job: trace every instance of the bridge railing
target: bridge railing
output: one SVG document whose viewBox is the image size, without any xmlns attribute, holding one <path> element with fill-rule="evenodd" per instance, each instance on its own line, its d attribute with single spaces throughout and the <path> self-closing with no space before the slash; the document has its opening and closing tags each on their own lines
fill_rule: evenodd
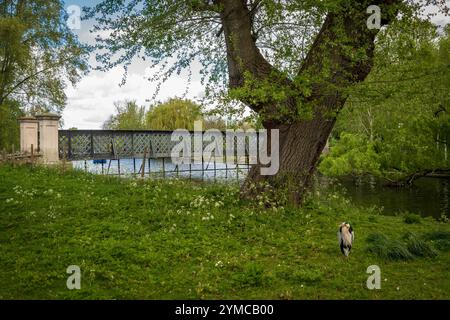
<svg viewBox="0 0 450 320">
<path fill-rule="evenodd" d="M 179 142 L 175 141 L 171 141 L 172 131 L 120 130 L 59 130 L 59 159 L 74 160 L 116 159 L 133 158 L 142 158 L 147 150 L 146 158 L 170 158 L 172 149 Z M 234 139 L 234 145 L 236 151 L 240 147 L 245 149 L 245 157 L 248 157 L 249 143 L 248 137 L 244 135 L 237 135 Z M 193 153 L 202 150 L 195 150 L 193 142 L 194 133 L 190 132 L 192 144 L 191 149 Z M 210 143 L 210 141 L 203 141 L 203 149 Z M 226 141 L 226 133 L 222 131 L 224 144 Z"/>
</svg>

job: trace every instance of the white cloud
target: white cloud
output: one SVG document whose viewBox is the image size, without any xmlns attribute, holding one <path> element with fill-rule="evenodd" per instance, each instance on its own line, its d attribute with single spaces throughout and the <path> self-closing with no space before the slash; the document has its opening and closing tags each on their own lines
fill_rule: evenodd
<svg viewBox="0 0 450 320">
<path fill-rule="evenodd" d="M 121 82 L 124 72 L 123 67 L 117 67 L 106 72 L 93 71 L 78 83 L 75 88 L 70 86 L 66 90 L 66 94 L 68 98 L 67 105 L 63 113 L 64 128 L 68 128 L 75 127 L 79 129 L 100 129 L 104 123 L 114 111 L 114 102 L 126 100 L 136 100 L 139 105 L 149 106 L 149 104 L 146 100 L 152 98 L 156 90 L 156 84 L 147 80 L 157 70 L 150 70 L 147 63 L 141 60 L 134 59 L 133 63 L 129 66 L 127 80 L 125 86 L 118 86 Z M 187 84 L 187 74 L 183 73 L 176 77 L 173 77 L 163 84 L 157 98 L 160 100 L 165 100 L 172 97 L 181 96 L 186 92 Z M 92 33 L 89 31 L 93 25 L 92 21 L 88 22 L 83 22 L 81 30 L 76 30 L 80 40 L 84 43 L 95 44 L 94 38 L 98 35 L 104 37 L 109 35 L 110 31 L 97 31 Z M 195 97 L 203 92 L 203 88 L 200 83 L 198 77 L 193 77 L 193 80 L 189 87 L 187 98 L 195 99 Z M 90 59 L 91 65 L 97 65 L 93 55 Z M 199 67 L 194 64 L 192 69 Z"/>
<path fill-rule="evenodd" d="M 63 112 L 64 128 L 68 128 L 75 127 L 79 129 L 100 129 L 104 121 L 108 119 L 110 115 L 114 113 L 114 102 L 125 100 L 136 100 L 138 104 L 148 106 L 147 99 L 151 99 L 156 89 L 156 84 L 147 80 L 148 73 L 145 69 L 140 73 L 133 73 L 128 75 L 127 82 L 123 87 L 119 86 L 123 75 L 123 69 L 118 67 L 106 72 L 95 71 L 82 79 L 75 88 L 69 87 L 66 91 L 68 98 L 67 106 Z M 162 85 L 158 98 L 160 100 L 164 100 L 176 96 L 180 97 L 185 93 L 187 85 L 186 77 L 181 76 L 172 78 Z M 202 92 L 202 87 L 199 81 L 193 81 L 189 87 L 187 98 L 195 99 L 195 95 Z"/>
</svg>

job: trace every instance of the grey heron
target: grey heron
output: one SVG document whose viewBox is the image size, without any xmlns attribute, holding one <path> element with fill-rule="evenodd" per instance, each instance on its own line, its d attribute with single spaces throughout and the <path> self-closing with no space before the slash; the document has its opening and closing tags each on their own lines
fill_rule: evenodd
<svg viewBox="0 0 450 320">
<path fill-rule="evenodd" d="M 349 223 L 345 222 L 343 222 L 340 226 L 338 233 L 338 239 L 341 251 L 346 257 L 348 256 L 353 244 L 354 238 L 354 232 L 352 227 Z"/>
</svg>

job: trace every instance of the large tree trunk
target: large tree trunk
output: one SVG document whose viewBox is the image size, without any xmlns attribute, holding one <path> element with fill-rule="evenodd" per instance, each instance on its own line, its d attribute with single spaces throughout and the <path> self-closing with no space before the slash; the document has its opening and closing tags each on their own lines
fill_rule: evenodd
<svg viewBox="0 0 450 320">
<path fill-rule="evenodd" d="M 253 165 L 241 189 L 241 197 L 249 199 L 255 199 L 262 192 L 267 192 L 282 201 L 286 200 L 292 204 L 299 205 L 303 202 L 305 193 L 310 185 L 319 158 L 335 123 L 335 119 L 331 119 L 318 116 L 311 121 L 300 121 L 289 125 L 275 126 L 267 125 L 268 129 L 279 129 L 279 144 L 280 166 L 277 175 L 273 176 L 264 176 L 260 174 L 260 165 Z M 280 199 L 280 195 L 273 188 L 280 190 L 287 199 Z M 269 201 L 274 201 L 274 199 L 265 199 Z M 269 185 L 272 190 L 267 190 Z M 269 202 L 265 205 L 271 205 Z"/>
<path fill-rule="evenodd" d="M 366 8 L 372 4 L 379 4 L 384 12 L 382 23 L 386 25 L 397 13 L 389 7 L 402 1 L 399 0 L 373 0 L 343 3 L 343 7 L 327 15 L 323 25 L 300 68 L 298 75 L 309 80 L 312 95 L 302 96 L 300 92 L 289 97 L 284 102 L 276 101 L 258 103 L 254 98 L 246 99 L 245 95 L 239 98 L 263 118 L 265 129 L 279 129 L 280 171 L 274 176 L 261 176 L 259 164 L 252 168 L 241 190 L 242 197 L 255 199 L 269 188 L 272 193 L 279 191 L 288 191 L 288 201 L 297 205 L 301 204 L 320 156 L 335 122 L 336 116 L 344 105 L 347 98 L 346 90 L 354 84 L 364 80 L 372 68 L 375 36 L 378 30 L 368 30 Z M 258 81 L 273 83 L 275 87 L 285 87 L 293 91 L 298 90 L 293 80 L 285 77 L 264 58 L 257 47 L 252 30 L 252 9 L 247 6 L 246 1 L 238 0 L 215 0 L 223 5 L 221 16 L 227 51 L 229 82 L 230 89 L 242 88 L 246 86 L 246 78 L 250 73 L 253 83 Z M 298 105 L 312 109 L 313 117 L 309 120 L 298 119 Z"/>
</svg>

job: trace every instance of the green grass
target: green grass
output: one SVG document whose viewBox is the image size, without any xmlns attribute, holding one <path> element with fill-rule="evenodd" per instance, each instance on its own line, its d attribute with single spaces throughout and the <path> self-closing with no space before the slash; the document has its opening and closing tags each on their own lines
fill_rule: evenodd
<svg viewBox="0 0 450 320">
<path fill-rule="evenodd" d="M 324 199 L 310 199 L 302 210 L 290 208 L 264 209 L 253 203 L 239 201 L 237 185 L 206 184 L 183 181 L 140 181 L 90 175 L 78 172 L 61 173 L 54 169 L 0 166 L 0 299 L 274 299 L 448 299 L 450 290 L 450 253 L 448 249 L 450 225 L 426 218 L 417 223 L 405 223 L 402 217 L 381 216 L 376 208 L 356 208 L 337 194 Z M 346 260 L 340 252 L 336 235 L 339 224 L 348 220 L 354 228 L 356 237 L 350 257 Z M 382 289 L 373 291 L 366 289 L 367 267 L 375 264 L 381 267 Z M 81 267 L 81 290 L 68 290 L 66 269 L 70 264 Z M 377 249 L 383 251 L 392 239 L 393 247 L 411 254 L 409 259 L 391 259 L 389 254 L 378 254 Z"/>
<path fill-rule="evenodd" d="M 421 216 L 419 215 L 409 213 L 405 213 L 403 216 L 404 220 L 405 223 L 410 224 L 417 224 L 421 222 Z"/>
</svg>

